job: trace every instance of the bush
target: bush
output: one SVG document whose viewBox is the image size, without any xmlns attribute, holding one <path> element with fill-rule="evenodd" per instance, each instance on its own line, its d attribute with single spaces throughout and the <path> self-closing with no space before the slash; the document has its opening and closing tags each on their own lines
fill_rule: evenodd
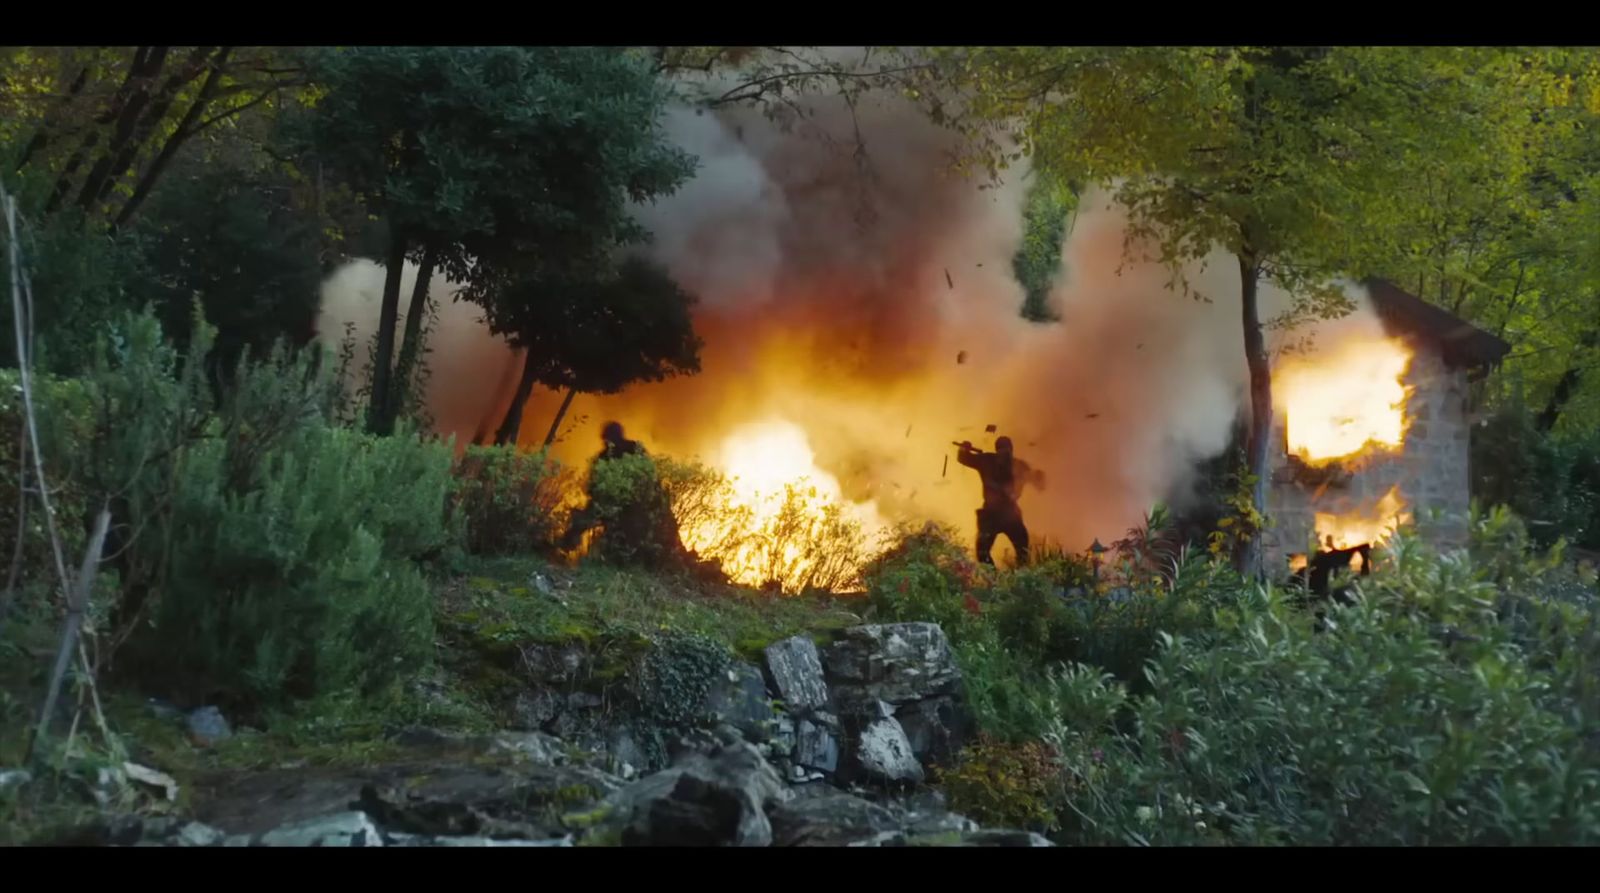
<svg viewBox="0 0 1600 893">
<path fill-rule="evenodd" d="M 405 437 L 383 438 L 322 426 L 308 430 L 265 458 L 262 484 L 242 493 L 228 486 L 227 450 L 215 440 L 195 447 L 186 462 L 172 517 L 172 557 L 163 594 L 151 623 L 132 643 L 139 669 L 166 688 L 197 699 L 249 705 L 277 705 L 287 698 L 308 698 L 352 688 L 370 692 L 430 658 L 433 637 L 430 592 L 415 561 L 444 544 L 443 517 L 450 457 L 446 448 Z"/>
<path fill-rule="evenodd" d="M 589 554 L 602 562 L 625 565 L 634 564 L 657 567 L 670 566 L 679 556 L 680 543 L 670 495 L 663 484 L 655 461 L 647 455 L 637 454 L 596 462 L 591 468 L 588 485 L 590 503 L 578 516 L 601 527 L 601 533 L 591 542 Z"/>
<path fill-rule="evenodd" d="M 977 596 L 977 588 L 987 583 L 992 572 L 976 564 L 956 542 L 952 529 L 929 525 L 918 531 L 900 530 L 898 541 L 868 566 L 862 575 L 874 619 L 879 622 L 932 622 L 940 624 L 953 643 L 982 638 L 982 606 Z"/>
<path fill-rule="evenodd" d="M 1539 430 L 1532 413 L 1524 405 L 1513 403 L 1502 407 L 1474 431 L 1471 443 L 1474 498 L 1488 507 L 1506 506 L 1530 522 L 1536 541 L 1549 546 L 1562 536 L 1585 548 L 1600 549 L 1600 436 L 1591 431 L 1551 433 Z"/>
<path fill-rule="evenodd" d="M 781 499 L 771 498 L 759 511 L 739 499 L 731 481 L 722 473 L 699 464 L 659 459 L 657 465 L 685 543 L 702 559 L 718 562 L 733 575 L 748 582 L 792 594 L 808 591 L 844 592 L 859 586 L 861 570 L 869 558 L 871 546 L 860 525 L 837 504 L 822 504 L 814 490 L 801 484 L 787 485 Z"/>
<path fill-rule="evenodd" d="M 1133 733 L 1119 734 L 1109 708 L 1122 698 L 1108 679 L 1052 688 L 1059 747 L 1068 781 L 1061 813 L 1067 836 L 1083 842 L 1352 844 L 1356 845 L 1590 843 L 1600 837 L 1600 780 L 1586 722 L 1572 707 L 1577 677 L 1540 668 L 1542 651 L 1519 646 L 1496 611 L 1495 587 L 1459 557 L 1435 557 L 1404 537 L 1398 538 L 1383 573 L 1366 579 L 1357 605 L 1331 611 L 1324 630 L 1273 594 L 1212 611 L 1215 632 L 1204 639 L 1167 636 L 1150 669 L 1151 694 L 1132 702 Z"/>
<path fill-rule="evenodd" d="M 203 373 L 213 330 L 197 324 L 187 356 L 179 355 L 149 313 L 125 318 L 100 344 L 89 374 L 82 381 L 89 425 L 71 453 L 65 477 L 83 488 L 89 512 L 109 498 L 116 534 L 107 546 L 107 577 L 119 586 L 111 617 L 112 645 L 126 637 L 129 652 L 117 668 L 178 696 L 255 708 L 350 687 L 370 690 L 428 657 L 432 639 L 429 594 L 416 564 L 447 546 L 444 513 L 449 484 L 450 450 L 407 436 L 378 440 L 328 424 L 337 389 L 317 356 L 276 349 L 260 362 L 242 361 L 226 394 L 215 395 Z"/>
<path fill-rule="evenodd" d="M 985 738 L 963 750 L 954 767 L 939 774 L 938 780 L 943 786 L 952 810 L 972 818 L 981 824 L 1046 832 L 1054 829 L 1057 822 L 1054 809 L 1059 799 L 1055 791 L 1060 783 L 1054 750 L 1042 741 L 1010 744 Z"/>
<path fill-rule="evenodd" d="M 40 429 L 40 445 L 64 556 L 70 570 L 75 568 L 85 546 L 86 531 L 78 521 L 86 515 L 88 495 L 82 481 L 73 476 L 68 458 L 89 436 L 92 426 L 89 398 L 80 382 L 37 375 L 33 377 L 36 416 Z M 19 500 L 25 496 L 19 489 L 25 416 L 20 377 L 15 370 L 0 370 L 0 534 L 7 547 L 4 552 L 5 570 L 0 573 L 11 574 L 14 559 L 17 581 L 31 590 L 54 591 L 58 579 L 41 503 L 34 492 L 27 493 L 21 542 L 17 545 Z M 27 479 L 30 491 L 36 490 L 30 446 Z"/>
<path fill-rule="evenodd" d="M 465 551 L 475 555 L 500 555 L 538 553 L 557 547 L 571 509 L 569 503 L 576 488 L 575 475 L 543 452 L 523 453 L 512 447 L 469 446 L 456 464 L 455 475 L 458 483 L 451 511 L 462 525 Z"/>
</svg>

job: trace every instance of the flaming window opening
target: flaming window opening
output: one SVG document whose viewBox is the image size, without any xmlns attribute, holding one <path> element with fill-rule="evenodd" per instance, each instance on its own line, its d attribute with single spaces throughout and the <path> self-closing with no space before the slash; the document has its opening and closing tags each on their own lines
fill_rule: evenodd
<svg viewBox="0 0 1600 893">
<path fill-rule="evenodd" d="M 1329 348 L 1281 360 L 1272 377 L 1278 404 L 1285 408 L 1285 426 L 1288 452 L 1310 466 L 1318 467 L 1401 450 L 1408 424 L 1405 410 L 1411 391 L 1403 379 L 1413 357 L 1405 344 L 1397 339 L 1367 336 L 1343 337 Z"/>
</svg>

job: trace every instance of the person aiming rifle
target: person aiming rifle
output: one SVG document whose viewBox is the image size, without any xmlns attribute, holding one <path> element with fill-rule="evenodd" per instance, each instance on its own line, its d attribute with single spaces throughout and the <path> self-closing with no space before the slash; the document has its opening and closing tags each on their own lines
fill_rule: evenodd
<svg viewBox="0 0 1600 893">
<path fill-rule="evenodd" d="M 983 504 L 977 511 L 977 560 L 994 567 L 991 550 L 998 535 L 1005 534 L 1016 552 L 1018 566 L 1026 564 L 1029 559 L 1029 536 L 1018 501 L 1023 486 L 1028 483 L 1041 490 L 1045 487 L 1045 475 L 1013 455 L 1013 445 L 1010 437 L 1000 436 L 995 440 L 995 452 L 990 453 L 975 449 L 969 440 L 953 444 L 959 448 L 957 462 L 978 472 L 982 484 Z"/>
</svg>

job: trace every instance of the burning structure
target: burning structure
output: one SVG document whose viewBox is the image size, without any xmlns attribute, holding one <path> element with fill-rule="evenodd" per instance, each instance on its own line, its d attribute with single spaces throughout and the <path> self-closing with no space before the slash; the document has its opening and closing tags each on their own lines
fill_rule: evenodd
<svg viewBox="0 0 1600 893">
<path fill-rule="evenodd" d="M 1468 385 L 1509 351 L 1506 342 L 1382 280 L 1365 283 L 1376 324 L 1357 329 L 1363 318 L 1324 325 L 1324 341 L 1305 353 L 1281 356 L 1275 367 L 1274 449 L 1269 452 L 1267 513 L 1274 523 L 1264 542 L 1268 567 L 1300 569 L 1318 552 L 1352 549 L 1352 565 L 1365 560 L 1353 549 L 1380 544 L 1401 524 L 1416 520 L 1420 533 L 1444 548 L 1464 544 L 1469 498 L 1471 411 Z"/>
</svg>

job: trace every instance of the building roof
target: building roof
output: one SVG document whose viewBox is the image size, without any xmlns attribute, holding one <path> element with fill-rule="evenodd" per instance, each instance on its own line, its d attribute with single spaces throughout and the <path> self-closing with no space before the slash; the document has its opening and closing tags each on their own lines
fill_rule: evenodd
<svg viewBox="0 0 1600 893">
<path fill-rule="evenodd" d="M 1401 289 L 1392 283 L 1382 279 L 1370 279 L 1365 282 L 1375 309 L 1387 328 L 1428 339 L 1439 347 L 1446 363 L 1452 366 L 1469 368 L 1489 366 L 1499 362 L 1511 349 L 1508 343 L 1447 311 Z"/>
</svg>

